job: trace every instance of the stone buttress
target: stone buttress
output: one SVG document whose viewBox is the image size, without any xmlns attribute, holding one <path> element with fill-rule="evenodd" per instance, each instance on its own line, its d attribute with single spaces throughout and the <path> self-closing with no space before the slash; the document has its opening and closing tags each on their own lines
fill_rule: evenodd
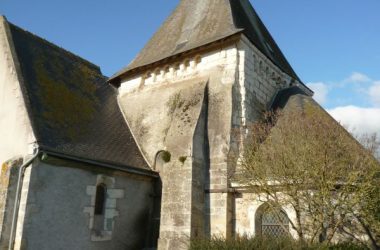
<svg viewBox="0 0 380 250">
<path fill-rule="evenodd" d="M 250 4 L 248 0 L 216 0 L 194 1 L 182 0 L 176 9 L 143 49 L 129 65 L 109 79 L 109 83 L 119 88 L 118 101 L 127 122 L 141 150 L 152 169 L 159 172 L 162 183 L 162 194 L 159 249 L 185 249 L 191 238 L 216 235 L 230 237 L 241 231 L 250 232 L 239 216 L 245 216 L 245 208 L 239 200 L 242 196 L 236 195 L 236 189 L 232 181 L 232 177 L 237 168 L 237 161 L 248 125 L 258 120 L 268 108 L 279 90 L 292 86 L 299 86 L 307 92 L 311 93 L 300 81 Z"/>
</svg>

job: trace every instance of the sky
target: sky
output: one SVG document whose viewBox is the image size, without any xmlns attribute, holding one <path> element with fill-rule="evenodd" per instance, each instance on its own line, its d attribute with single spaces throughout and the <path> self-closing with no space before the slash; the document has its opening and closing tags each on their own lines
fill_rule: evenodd
<svg viewBox="0 0 380 250">
<path fill-rule="evenodd" d="M 360 133 L 380 133 L 380 0 L 251 0 L 253 5 L 302 81 L 315 91 L 315 99 L 335 118 L 350 129 Z M 100 66 L 104 75 L 110 76 L 128 64 L 136 55 L 178 3 L 178 0 L 110 0 L 106 1 L 96 0 L 0 0 L 0 14 L 5 15 L 9 21 L 50 41 Z"/>
</svg>

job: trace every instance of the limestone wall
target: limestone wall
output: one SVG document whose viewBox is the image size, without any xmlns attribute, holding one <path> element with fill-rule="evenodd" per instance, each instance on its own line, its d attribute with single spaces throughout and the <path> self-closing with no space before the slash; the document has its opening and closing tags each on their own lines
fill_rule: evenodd
<svg viewBox="0 0 380 250">
<path fill-rule="evenodd" d="M 235 87 L 235 95 L 234 110 L 238 111 L 233 114 L 233 128 L 239 128 L 240 130 L 232 140 L 233 148 L 237 149 L 234 154 L 238 155 L 243 149 L 245 136 L 249 131 L 244 129 L 261 118 L 264 112 L 268 111 L 273 99 L 279 90 L 296 85 L 303 89 L 307 93 L 312 94 L 312 92 L 295 79 L 293 79 L 283 72 L 265 56 L 243 35 L 238 45 L 239 51 L 239 79 Z M 232 206 L 234 210 L 234 230 L 236 234 L 245 235 L 255 235 L 255 217 L 257 210 L 264 202 L 259 200 L 257 195 L 250 193 L 241 193 L 234 196 L 234 205 Z M 289 208 L 283 208 L 289 217 L 294 219 L 294 212 Z M 239 183 L 234 183 L 235 187 L 239 188 Z M 235 171 L 239 171 L 239 165 Z M 290 232 L 294 235 L 296 233 Z"/>
<path fill-rule="evenodd" d="M 250 193 L 242 193 L 237 196 L 236 201 L 236 235 L 243 235 L 252 236 L 256 235 L 256 221 L 255 221 L 259 208 L 265 203 L 265 199 L 264 199 L 256 194 Z M 283 210 L 294 223 L 296 222 L 296 216 L 294 210 L 290 207 L 282 207 Z M 290 232 L 293 237 L 297 238 L 297 233 L 290 227 Z"/>
<path fill-rule="evenodd" d="M 227 159 L 230 149 L 231 115 L 233 111 L 232 98 L 232 88 L 236 81 L 237 49 L 235 45 L 225 47 L 215 51 L 189 58 L 184 58 L 170 65 L 163 65 L 155 70 L 150 71 L 132 79 L 124 79 L 119 90 L 119 102 L 128 123 L 141 149 L 153 168 L 160 172 L 163 187 L 159 249 L 186 249 L 186 244 L 190 238 L 203 235 L 218 234 L 226 235 L 228 226 L 228 207 L 227 194 L 210 194 L 205 190 L 214 189 L 226 189 L 228 185 L 227 171 L 229 167 Z M 155 155 L 162 150 L 169 152 L 171 156 L 171 161 L 158 168 L 155 164 L 157 160 Z"/>
<path fill-rule="evenodd" d="M 285 74 L 251 44 L 243 34 L 240 40 L 232 45 L 225 45 L 213 51 L 190 57 L 179 57 L 176 62 L 158 67 L 131 78 L 122 79 L 118 97 L 120 106 L 137 142 L 152 168 L 160 172 L 163 185 L 160 237 L 160 249 L 181 249 L 177 243 L 198 235 L 213 235 L 232 236 L 234 232 L 241 229 L 248 232 L 247 227 L 240 224 L 240 217 L 249 205 L 248 199 L 239 205 L 230 189 L 231 185 L 230 180 L 236 170 L 236 160 L 243 147 L 242 142 L 247 132 L 246 126 L 258 120 L 267 109 L 278 90 L 299 83 Z M 157 168 L 157 153 L 163 150 L 169 152 L 171 156 L 170 161 Z M 204 130 L 198 128 L 203 125 Z"/>
<path fill-rule="evenodd" d="M 247 125 L 258 120 L 265 111 L 267 111 L 277 92 L 282 89 L 291 86 L 298 86 L 303 89 L 306 93 L 312 94 L 312 92 L 299 82 L 296 80 L 290 77 L 274 64 L 262 53 L 243 35 L 238 45 L 240 57 L 239 70 L 239 76 L 240 93 L 242 97 L 241 104 L 243 112 L 242 123 L 243 125 Z"/>
<path fill-rule="evenodd" d="M 0 249 L 8 249 L 8 245 L 10 236 L 12 220 L 14 206 L 14 202 L 16 194 L 17 183 L 19 172 L 20 167 L 23 162 L 23 158 L 15 158 L 2 164 L 1 168 L 0 185 Z"/>
<path fill-rule="evenodd" d="M 21 211 L 26 208 L 19 216 L 19 223 L 23 226 L 18 228 L 18 232 L 16 236 L 16 249 L 56 249 L 57 245 L 61 249 L 81 250 L 86 249 L 143 249 L 146 245 L 150 232 L 154 194 L 152 180 L 136 176 L 128 175 L 118 171 L 113 171 L 84 165 L 71 167 L 70 162 L 60 161 L 57 164 L 38 162 L 30 168 L 30 178 L 25 181 L 23 185 L 29 187 L 28 192 L 24 191 L 22 195 L 26 196 L 25 202 L 21 202 Z M 94 215 L 96 184 L 103 183 L 107 184 L 104 216 L 99 221 Z"/>
<path fill-rule="evenodd" d="M 27 154 L 31 149 L 30 145 L 32 145 L 35 141 L 29 120 L 26 112 L 23 97 L 21 91 L 19 82 L 21 79 L 18 73 L 18 65 L 14 50 L 12 48 L 8 29 L 6 24 L 2 17 L 0 17 L 0 164 L 1 164 L 16 156 L 22 156 Z"/>
</svg>

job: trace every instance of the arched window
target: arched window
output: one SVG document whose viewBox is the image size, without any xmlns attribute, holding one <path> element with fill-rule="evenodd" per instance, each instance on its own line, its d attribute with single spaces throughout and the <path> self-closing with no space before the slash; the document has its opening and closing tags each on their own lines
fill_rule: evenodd
<svg viewBox="0 0 380 250">
<path fill-rule="evenodd" d="M 289 220 L 287 214 L 280 208 L 275 208 L 271 206 L 267 203 L 260 206 L 256 213 L 255 223 L 256 231 L 257 235 L 273 237 L 281 237 L 289 235 Z"/>
<path fill-rule="evenodd" d="M 106 196 L 107 191 L 106 189 L 106 185 L 102 184 L 98 184 L 96 188 L 95 206 L 94 213 L 96 215 L 104 215 Z"/>
</svg>

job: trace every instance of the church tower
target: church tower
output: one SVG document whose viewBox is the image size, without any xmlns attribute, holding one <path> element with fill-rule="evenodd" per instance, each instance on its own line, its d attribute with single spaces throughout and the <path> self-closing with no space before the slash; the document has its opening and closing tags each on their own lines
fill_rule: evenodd
<svg viewBox="0 0 380 250">
<path fill-rule="evenodd" d="M 138 145 L 153 170 L 159 172 L 162 184 L 159 249 L 186 249 L 184 246 L 191 237 L 208 237 L 215 234 L 230 237 L 237 233 L 254 233 L 249 221 L 250 213 L 245 202 L 240 200 L 236 193 L 240 187 L 235 185 L 231 179 L 237 167 L 236 157 L 241 149 L 240 139 L 244 134 L 246 126 L 258 120 L 264 112 L 270 109 L 279 91 L 292 87 L 310 96 L 312 92 L 301 82 L 248 0 L 182 0 L 177 7 L 138 55 L 127 67 L 109 79 L 109 83 L 119 88 L 118 100 L 119 105 Z"/>
</svg>

